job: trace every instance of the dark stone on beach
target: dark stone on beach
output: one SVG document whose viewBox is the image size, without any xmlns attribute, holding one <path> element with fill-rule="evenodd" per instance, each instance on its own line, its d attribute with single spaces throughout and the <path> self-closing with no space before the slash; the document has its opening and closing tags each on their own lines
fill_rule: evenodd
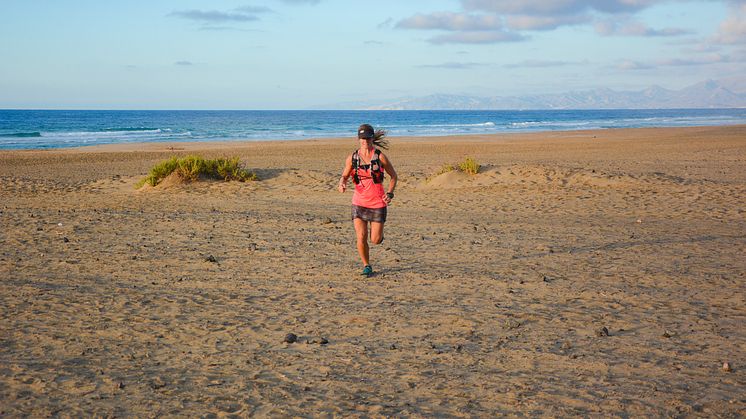
<svg viewBox="0 0 746 419">
<path fill-rule="evenodd" d="M 65 237 L 63 237 L 63 241 L 64 243 L 68 243 L 70 241 L 69 238 Z"/>
<path fill-rule="evenodd" d="M 395 350 L 399 348 L 394 344 L 392 343 L 389 347 L 390 350 Z"/>
<path fill-rule="evenodd" d="M 601 337 L 609 336 L 609 330 L 604 326 L 596 331 L 596 336 Z"/>
<path fill-rule="evenodd" d="M 209 255 L 205 260 L 205 261 L 213 263 L 217 263 L 217 259 L 212 255 Z"/>
<path fill-rule="evenodd" d="M 123 389 L 125 388 L 125 384 L 123 382 L 119 382 L 117 385 L 118 390 L 119 389 Z"/>
<path fill-rule="evenodd" d="M 668 331 L 667 329 L 662 335 L 662 337 L 669 338 L 673 336 L 673 333 Z"/>
<path fill-rule="evenodd" d="M 292 333 L 288 333 L 284 338 L 284 342 L 287 343 L 294 343 L 296 342 L 298 338 L 297 335 L 296 335 Z"/>
<path fill-rule="evenodd" d="M 158 377 L 155 377 L 150 383 L 150 387 L 154 390 L 156 390 L 165 387 L 166 385 L 162 378 Z"/>
<path fill-rule="evenodd" d="M 548 283 L 552 281 L 552 279 L 548 276 L 544 275 L 542 278 L 543 282 L 544 282 Z"/>
</svg>

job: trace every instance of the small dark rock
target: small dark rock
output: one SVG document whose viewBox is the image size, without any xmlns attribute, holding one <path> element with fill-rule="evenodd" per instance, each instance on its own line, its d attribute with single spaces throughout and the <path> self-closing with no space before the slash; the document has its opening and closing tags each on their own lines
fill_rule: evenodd
<svg viewBox="0 0 746 419">
<path fill-rule="evenodd" d="M 548 276 L 544 275 L 542 278 L 543 282 L 544 282 L 548 283 L 552 281 L 552 279 Z"/>
<path fill-rule="evenodd" d="M 395 350 L 399 348 L 396 346 L 397 345 L 392 343 L 389 347 L 390 350 Z"/>
<path fill-rule="evenodd" d="M 596 336 L 601 337 L 609 336 L 609 332 L 608 328 L 604 326 L 596 331 Z"/>
<path fill-rule="evenodd" d="M 65 237 L 63 237 L 63 242 L 68 243 L 70 241 L 69 238 Z"/>
<path fill-rule="evenodd" d="M 521 323 L 518 321 L 514 319 L 506 319 L 504 323 L 504 328 L 510 330 L 516 329 L 520 327 Z"/>
<path fill-rule="evenodd" d="M 212 255 L 209 255 L 205 260 L 205 261 L 213 263 L 217 263 L 217 259 Z"/>
<path fill-rule="evenodd" d="M 298 338 L 297 335 L 296 335 L 292 333 L 289 333 L 285 336 L 284 341 L 284 342 L 289 343 L 294 343 L 296 342 Z"/>
<path fill-rule="evenodd" d="M 125 388 L 125 384 L 123 382 L 119 382 L 117 385 L 118 390 L 119 389 L 123 389 Z"/>
<path fill-rule="evenodd" d="M 667 329 L 662 335 L 662 337 L 669 338 L 673 336 L 673 333 L 668 331 Z"/>
<path fill-rule="evenodd" d="M 150 387 L 155 390 L 162 388 L 166 386 L 166 383 L 159 377 L 154 378 L 150 383 Z"/>
</svg>

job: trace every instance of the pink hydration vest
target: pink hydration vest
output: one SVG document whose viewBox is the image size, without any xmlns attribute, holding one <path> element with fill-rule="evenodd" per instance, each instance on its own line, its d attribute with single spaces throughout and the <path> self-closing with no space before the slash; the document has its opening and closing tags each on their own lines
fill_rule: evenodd
<svg viewBox="0 0 746 419">
<path fill-rule="evenodd" d="M 380 161 L 380 150 L 376 149 L 374 156 L 369 165 L 361 165 L 357 149 L 353 154 L 352 158 L 353 172 L 353 180 L 355 188 L 352 201 L 353 205 L 369 208 L 380 208 L 388 206 L 383 199 L 384 194 L 383 179 L 384 170 Z"/>
</svg>

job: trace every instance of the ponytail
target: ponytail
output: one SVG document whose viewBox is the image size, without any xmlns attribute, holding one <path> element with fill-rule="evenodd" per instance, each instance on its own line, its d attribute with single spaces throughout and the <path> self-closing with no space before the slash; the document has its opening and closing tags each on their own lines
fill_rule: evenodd
<svg viewBox="0 0 746 419">
<path fill-rule="evenodd" d="M 374 146 L 387 150 L 389 147 L 389 143 L 387 139 L 385 138 L 387 134 L 388 133 L 384 130 L 379 129 L 375 131 L 373 142 Z"/>
</svg>

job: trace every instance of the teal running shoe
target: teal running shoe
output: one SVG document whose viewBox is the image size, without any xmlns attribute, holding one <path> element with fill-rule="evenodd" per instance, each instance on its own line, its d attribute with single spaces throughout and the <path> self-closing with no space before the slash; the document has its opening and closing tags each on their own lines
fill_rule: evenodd
<svg viewBox="0 0 746 419">
<path fill-rule="evenodd" d="M 372 265 L 365 265 L 365 266 L 361 274 L 363 276 L 369 277 L 370 276 L 373 274 L 373 270 L 371 266 Z"/>
</svg>

